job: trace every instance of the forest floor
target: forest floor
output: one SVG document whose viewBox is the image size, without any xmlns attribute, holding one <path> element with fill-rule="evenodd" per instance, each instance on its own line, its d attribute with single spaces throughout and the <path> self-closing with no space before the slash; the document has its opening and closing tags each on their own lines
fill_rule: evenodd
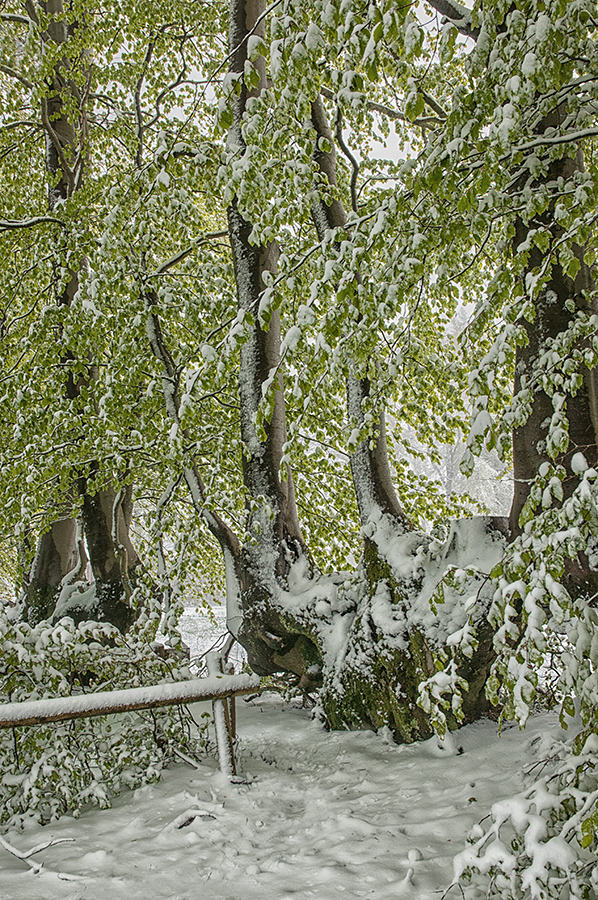
<svg viewBox="0 0 598 900">
<path fill-rule="evenodd" d="M 520 791 L 529 771 L 541 759 L 546 740 L 560 731 L 555 713 L 535 715 L 525 731 L 506 726 L 499 737 L 496 724 L 486 719 L 454 733 L 443 750 L 435 738 L 424 743 L 397 746 L 380 732 L 324 732 L 298 700 L 285 704 L 277 694 L 267 693 L 255 699 L 238 701 L 239 755 L 247 783 L 230 784 L 219 771 L 215 755 L 206 756 L 197 769 L 183 763 L 167 768 L 161 782 L 119 795 L 110 810 L 85 810 L 79 819 L 65 817 L 55 823 L 7 833 L 4 839 L 22 851 L 51 839 L 70 838 L 31 858 L 44 864 L 38 873 L 0 847 L 0 900 L 262 900 L 348 900 L 441 899 L 452 882 L 452 857 L 464 848 L 470 828 L 488 814 L 492 803 Z M 456 885 L 446 893 L 447 900 L 462 896 Z"/>
<path fill-rule="evenodd" d="M 496 724 L 486 719 L 457 731 L 442 748 L 437 739 L 411 745 L 395 745 L 385 733 L 324 731 L 298 699 L 286 703 L 274 692 L 248 700 L 238 699 L 238 755 L 246 783 L 230 784 L 219 771 L 215 751 L 204 756 L 196 768 L 180 762 L 165 769 L 161 782 L 120 794 L 108 810 L 88 809 L 77 819 L 68 816 L 47 826 L 27 825 L 24 831 L 9 831 L 3 838 L 21 852 L 52 840 L 67 839 L 22 862 L 0 845 L 0 900 L 301 900 L 443 900 L 459 900 L 462 890 L 451 886 L 454 856 L 465 847 L 470 828 L 489 814 L 492 803 L 512 796 L 528 783 L 554 738 L 563 736 L 555 713 L 537 713 L 524 731 L 506 725 L 499 736 Z M 179 626 L 194 658 L 204 653 L 224 627 L 224 611 L 216 606 L 214 621 L 194 609 L 186 610 Z M 211 708 L 207 703 L 193 706 L 195 718 Z M 37 873 L 29 863 L 43 864 Z"/>
</svg>

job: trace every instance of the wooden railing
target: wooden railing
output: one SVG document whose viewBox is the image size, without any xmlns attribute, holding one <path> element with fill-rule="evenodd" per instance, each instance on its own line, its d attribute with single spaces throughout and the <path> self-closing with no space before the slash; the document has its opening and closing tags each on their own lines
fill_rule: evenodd
<svg viewBox="0 0 598 900">
<path fill-rule="evenodd" d="M 186 704 L 201 701 L 212 701 L 220 768 L 229 777 L 237 774 L 234 753 L 235 724 L 234 701 L 236 696 L 252 693 L 259 689 L 259 677 L 252 675 L 239 675 L 223 674 L 220 670 L 222 663 L 216 654 L 208 661 L 209 673 L 207 677 L 147 687 L 75 695 L 64 697 L 0 704 L 0 728 L 8 728 L 105 715 L 137 710 Z"/>
</svg>

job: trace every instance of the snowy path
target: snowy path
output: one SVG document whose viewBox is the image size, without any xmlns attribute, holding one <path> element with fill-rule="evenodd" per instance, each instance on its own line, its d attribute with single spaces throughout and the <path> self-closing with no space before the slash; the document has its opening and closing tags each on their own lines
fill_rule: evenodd
<svg viewBox="0 0 598 900">
<path fill-rule="evenodd" d="M 50 826 L 6 834 L 6 838 L 22 851 L 51 838 L 75 838 L 74 842 L 57 845 L 41 854 L 45 869 L 38 876 L 0 847 L 0 900 L 264 900 L 338 900 L 406 898 L 413 900 L 439 900 L 451 879 L 453 856 L 462 848 L 468 829 L 486 813 L 493 801 L 511 795 L 521 787 L 522 769 L 536 759 L 530 742 L 539 731 L 559 731 L 555 715 L 537 716 L 525 733 L 509 728 L 499 740 L 494 723 L 485 721 L 461 730 L 455 737 L 462 754 L 440 751 L 436 741 L 399 747 L 372 733 L 326 733 L 308 719 L 310 714 L 268 695 L 248 704 L 240 701 L 238 730 L 242 740 L 242 765 L 252 780 L 248 785 L 229 785 L 219 772 L 215 758 L 208 758 L 199 771 L 183 764 L 168 769 L 161 783 L 121 795 L 109 811 L 90 810 L 77 821 L 67 817 Z M 448 900 L 461 895 L 453 888 Z"/>
</svg>

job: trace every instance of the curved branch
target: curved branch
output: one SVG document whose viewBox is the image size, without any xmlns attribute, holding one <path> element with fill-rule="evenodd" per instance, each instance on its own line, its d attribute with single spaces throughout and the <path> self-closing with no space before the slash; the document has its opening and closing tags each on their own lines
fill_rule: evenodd
<svg viewBox="0 0 598 900">
<path fill-rule="evenodd" d="M 4 64 L 0 64 L 0 71 L 12 78 L 18 81 L 29 90 L 33 90 L 34 85 L 26 77 L 22 75 L 18 72 L 10 67 Z"/>
<path fill-rule="evenodd" d="M 153 274 L 158 275 L 164 274 L 174 266 L 185 259 L 196 249 L 204 244 L 213 240 L 229 236 L 228 230 L 224 230 L 200 236 L 196 239 L 187 247 L 160 265 Z"/>
<path fill-rule="evenodd" d="M 0 21 L 5 22 L 12 22 L 29 26 L 31 22 L 30 18 L 16 14 L 2 13 L 0 16 Z"/>
<path fill-rule="evenodd" d="M 32 120 L 28 120 L 17 120 L 0 125 L 0 131 L 7 131 L 15 129 L 21 127 L 28 127 L 34 129 L 40 128 L 39 123 Z"/>
<path fill-rule="evenodd" d="M 350 182 L 351 202 L 352 208 L 355 213 L 358 213 L 357 192 L 357 180 L 359 173 L 359 164 L 347 145 L 344 140 L 342 130 L 342 112 L 340 106 L 337 106 L 337 116 L 335 133 L 337 141 L 341 150 L 349 161 L 352 167 L 352 173 Z"/>
<path fill-rule="evenodd" d="M 25 220 L 0 220 L 0 231 L 5 231 L 21 229 L 32 227 L 44 223 L 52 223 L 61 225 L 62 227 L 66 227 L 64 221 L 52 216 L 38 216 Z"/>
<path fill-rule="evenodd" d="M 367 109 L 373 112 L 377 112 L 389 119 L 393 121 L 400 121 L 418 127 L 430 127 L 441 124 L 441 119 L 434 117 L 427 117 L 419 118 L 414 121 L 409 120 L 404 114 L 395 109 L 368 99 L 366 99 Z M 324 86 L 320 86 L 320 93 L 327 99 L 337 102 L 338 96 L 331 90 Z"/>
</svg>

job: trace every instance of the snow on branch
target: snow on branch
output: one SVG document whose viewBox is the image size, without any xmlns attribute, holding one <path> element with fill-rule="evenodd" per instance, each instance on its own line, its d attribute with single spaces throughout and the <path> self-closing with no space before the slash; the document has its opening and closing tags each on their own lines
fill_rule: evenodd
<svg viewBox="0 0 598 900">
<path fill-rule="evenodd" d="M 177 264 L 185 259 L 196 249 L 206 243 L 221 238 L 228 237 L 228 230 L 223 230 L 203 235 L 195 240 L 188 246 L 172 257 L 161 264 L 156 270 L 154 275 L 160 275 L 164 274 Z"/>
<path fill-rule="evenodd" d="M 20 82 L 23 86 L 29 90 L 33 90 L 34 86 L 33 83 L 20 73 L 11 67 L 4 64 L 0 64 L 0 72 L 2 72 L 8 76 Z"/>
<path fill-rule="evenodd" d="M 43 864 L 30 860 L 30 857 L 56 845 L 61 843 L 74 842 L 74 838 L 61 838 L 51 839 L 33 847 L 27 851 L 21 851 L 1 836 L 0 837 L 0 845 L 10 854 L 29 865 L 34 874 L 39 874 L 42 870 Z M 72 876 L 58 873 L 58 877 L 62 880 L 73 880 Z"/>
<path fill-rule="evenodd" d="M 540 135 L 532 141 L 512 148 L 512 152 L 516 153 L 531 150 L 543 146 L 555 146 L 561 144 L 565 144 L 576 143 L 584 139 L 598 136 L 598 128 L 587 128 L 578 131 L 555 135 Z"/>
<path fill-rule="evenodd" d="M 366 100 L 368 110 L 378 113 L 393 121 L 402 121 L 418 127 L 429 127 L 441 124 L 441 120 L 436 117 L 421 117 L 411 121 L 404 114 L 397 110 L 368 99 Z M 320 93 L 326 98 L 333 101 L 337 101 L 338 97 L 336 93 L 324 86 L 320 86 Z M 431 105 L 436 102 L 425 93 L 425 100 Z M 433 108 L 440 109 L 437 104 Z"/>
<path fill-rule="evenodd" d="M 19 220 L 8 220 L 0 219 L 0 231 L 6 231 L 33 227 L 39 224 L 48 223 L 58 224 L 64 227 L 65 223 L 61 220 L 52 216 L 37 216 L 29 219 Z"/>
<path fill-rule="evenodd" d="M 7 13 L 2 13 L 0 16 L 0 21 L 5 22 L 12 22 L 29 26 L 31 23 L 31 18 L 17 14 Z"/>
<path fill-rule="evenodd" d="M 475 40 L 479 37 L 480 29 L 472 25 L 471 20 L 470 10 L 454 0 L 427 0 L 430 6 L 437 10 L 445 19 L 456 27 L 460 33 Z"/>
</svg>

